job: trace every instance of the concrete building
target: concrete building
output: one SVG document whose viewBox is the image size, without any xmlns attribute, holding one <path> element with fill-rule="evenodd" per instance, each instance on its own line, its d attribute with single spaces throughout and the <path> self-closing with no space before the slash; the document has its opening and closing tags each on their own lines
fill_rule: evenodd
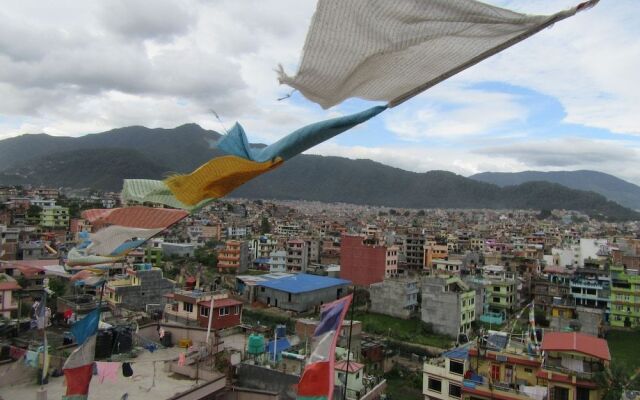
<svg viewBox="0 0 640 400">
<path fill-rule="evenodd" d="M 486 289 L 486 297 L 488 301 L 488 309 L 492 312 L 501 312 L 503 311 L 508 315 L 514 311 L 518 303 L 517 286 L 517 281 L 510 279 L 499 278 L 497 279 L 493 278 L 489 280 L 489 284 Z"/>
<path fill-rule="evenodd" d="M 257 239 L 253 239 L 250 247 L 252 251 L 252 259 L 265 259 L 269 258 L 271 253 L 278 247 L 278 240 L 270 235 L 262 235 Z"/>
<path fill-rule="evenodd" d="M 433 399 L 442 400 L 459 399 L 461 397 L 464 378 L 464 374 L 470 367 L 468 357 L 468 347 L 461 347 L 443 353 L 440 357 L 431 359 L 424 363 L 423 372 L 423 392 L 425 400 L 429 400 Z"/>
<path fill-rule="evenodd" d="M 18 308 L 18 305 L 13 298 L 13 292 L 21 289 L 20 285 L 18 284 L 16 280 L 4 273 L 0 273 L 0 316 L 7 319 L 12 318 L 12 314 L 16 312 Z"/>
<path fill-rule="evenodd" d="M 306 272 L 308 264 L 308 253 L 307 244 L 304 240 L 296 239 L 291 239 L 286 242 L 287 259 L 286 262 L 287 271 L 292 272 Z"/>
<path fill-rule="evenodd" d="M 247 242 L 235 240 L 227 240 L 225 244 L 225 248 L 218 253 L 218 263 L 217 265 L 218 271 L 241 273 L 247 271 L 249 264 L 249 250 Z"/>
<path fill-rule="evenodd" d="M 364 375 L 364 365 L 356 362 L 337 361 L 334 366 L 336 386 L 339 386 L 341 390 L 344 390 L 346 385 L 346 399 L 355 400 L 359 399 L 366 393 L 363 381 Z"/>
<path fill-rule="evenodd" d="M 186 257 L 190 258 L 194 257 L 195 253 L 195 245 L 187 243 L 176 243 L 162 242 L 161 246 L 164 254 L 169 257 L 173 256 L 182 257 Z"/>
<path fill-rule="evenodd" d="M 475 299 L 476 295 L 475 290 L 471 289 L 461 281 L 460 277 L 428 277 L 422 283 L 422 321 L 432 325 L 434 330 L 438 333 L 457 338 L 458 334 L 468 334 L 471 328 L 471 322 L 476 319 L 475 306 Z"/>
<path fill-rule="evenodd" d="M 424 262 L 424 256 L 425 236 L 420 232 L 414 231 L 410 231 L 405 236 L 403 244 L 407 268 L 417 270 L 423 268 Z"/>
<path fill-rule="evenodd" d="M 369 289 L 371 304 L 370 311 L 374 313 L 382 314 L 404 319 L 409 319 L 417 313 L 419 307 L 417 298 L 419 291 L 418 283 L 417 279 L 411 279 L 391 278 L 386 279 L 382 282 L 372 284 Z"/>
<path fill-rule="evenodd" d="M 463 260 L 454 260 L 434 259 L 430 269 L 430 273 L 437 275 L 445 274 L 450 275 L 460 275 L 461 271 L 463 267 Z"/>
<path fill-rule="evenodd" d="M 114 307 L 122 307 L 131 310 L 143 310 L 147 311 L 149 307 L 162 310 L 166 303 L 166 294 L 172 293 L 175 286 L 175 282 L 169 279 L 163 277 L 163 271 L 158 268 L 152 268 L 150 264 L 135 265 L 133 269 L 128 269 L 126 275 L 116 276 L 115 279 L 108 281 L 105 286 L 105 297 L 108 303 Z"/>
<path fill-rule="evenodd" d="M 284 250 L 273 250 L 269 255 L 269 270 L 271 273 L 278 272 L 287 272 L 287 266 L 286 262 L 287 258 L 287 252 Z"/>
<path fill-rule="evenodd" d="M 162 248 L 158 247 L 151 246 L 144 249 L 144 263 L 150 264 L 154 267 L 158 268 L 162 265 L 163 257 L 163 252 Z"/>
<path fill-rule="evenodd" d="M 439 245 L 434 242 L 428 242 L 428 244 L 425 244 L 424 251 L 424 260 L 423 269 L 429 270 L 432 269 L 434 260 L 448 260 L 448 245 Z"/>
<path fill-rule="evenodd" d="M 189 326 L 202 326 L 201 315 L 204 311 L 200 311 L 199 305 L 210 304 L 212 296 L 214 300 L 214 309 L 216 302 L 220 302 L 229 298 L 229 294 L 225 291 L 203 292 L 199 290 L 194 290 L 190 291 L 184 290 L 174 289 L 174 292 L 165 295 L 167 302 L 164 309 L 164 318 L 165 322 L 175 322 Z"/>
<path fill-rule="evenodd" d="M 231 226 L 226 228 L 226 238 L 232 240 L 244 239 L 245 238 L 251 234 L 251 229 L 250 227 L 242 226 Z"/>
<path fill-rule="evenodd" d="M 67 207 L 55 206 L 47 206 L 42 208 L 40 215 L 40 220 L 39 224 L 42 228 L 51 229 L 67 229 L 69 225 L 69 210 Z"/>
<path fill-rule="evenodd" d="M 301 273 L 288 277 L 255 283 L 258 288 L 257 293 L 257 300 L 267 305 L 297 312 L 304 312 L 315 308 L 321 305 L 338 299 L 347 294 L 348 287 L 352 282 L 345 280 Z"/>
<path fill-rule="evenodd" d="M 378 245 L 376 239 L 372 240 L 366 239 L 360 236 L 353 236 L 343 235 L 341 245 L 341 269 L 340 274 L 341 278 L 350 280 L 356 285 L 367 286 L 374 283 L 381 282 L 386 278 L 395 277 L 398 273 L 398 248 L 395 246 Z"/>
<path fill-rule="evenodd" d="M 605 309 L 609 308 L 610 296 L 609 282 L 601 280 L 593 279 L 578 278 L 570 280 L 569 284 L 570 292 L 576 305 Z"/>
</svg>

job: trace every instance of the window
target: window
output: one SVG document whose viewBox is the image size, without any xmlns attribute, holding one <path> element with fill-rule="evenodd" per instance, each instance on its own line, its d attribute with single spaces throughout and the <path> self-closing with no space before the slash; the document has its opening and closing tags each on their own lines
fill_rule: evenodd
<svg viewBox="0 0 640 400">
<path fill-rule="evenodd" d="M 498 364 L 492 364 L 491 367 L 491 378 L 495 381 L 500 381 L 500 365 Z"/>
<path fill-rule="evenodd" d="M 240 306 L 238 305 L 235 306 L 234 314 L 236 315 L 240 313 Z"/>
<path fill-rule="evenodd" d="M 432 377 L 429 377 L 428 382 L 428 386 L 429 390 L 435 391 L 439 393 L 441 393 L 441 380 L 430 378 Z"/>
<path fill-rule="evenodd" d="M 265 287 L 261 287 L 260 290 L 261 288 L 261 292 L 265 292 Z"/>
<path fill-rule="evenodd" d="M 185 302 L 183 302 L 183 311 L 189 312 L 193 312 L 193 304 Z"/>
<path fill-rule="evenodd" d="M 493 287 L 493 291 L 496 292 L 500 292 L 500 287 L 496 286 L 497 287 Z"/>
<path fill-rule="evenodd" d="M 461 396 L 461 386 L 456 385 L 449 383 L 449 396 L 457 398 L 460 398 Z"/>
<path fill-rule="evenodd" d="M 527 373 L 532 374 L 533 372 L 534 371 L 530 368 L 524 368 L 525 373 Z"/>
<path fill-rule="evenodd" d="M 224 316 L 229 315 L 229 307 L 223 307 L 219 308 L 219 316 Z"/>
<path fill-rule="evenodd" d="M 500 303 L 500 298 L 496 297 L 493 297 L 493 302 L 496 303 Z"/>
<path fill-rule="evenodd" d="M 450 372 L 455 374 L 462 375 L 464 372 L 464 364 L 460 362 L 452 360 L 450 360 L 449 365 L 449 370 Z"/>
<path fill-rule="evenodd" d="M 552 390 L 553 399 L 556 400 L 569 400 L 569 391 L 567 388 L 559 387 L 553 387 Z"/>
<path fill-rule="evenodd" d="M 589 400 L 590 392 L 588 388 L 578 387 L 577 389 L 577 393 L 576 400 Z"/>
<path fill-rule="evenodd" d="M 209 315 L 209 308 L 207 307 L 201 306 L 200 309 L 200 315 L 204 317 L 208 317 Z"/>
<path fill-rule="evenodd" d="M 292 300 L 292 294 L 290 293 L 288 293 L 288 302 L 291 302 Z"/>
</svg>

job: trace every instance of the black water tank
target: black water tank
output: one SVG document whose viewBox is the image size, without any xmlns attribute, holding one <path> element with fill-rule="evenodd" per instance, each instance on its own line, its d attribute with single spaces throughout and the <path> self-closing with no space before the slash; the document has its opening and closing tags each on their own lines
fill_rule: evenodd
<svg viewBox="0 0 640 400">
<path fill-rule="evenodd" d="M 112 356 L 113 342 L 113 334 L 111 330 L 99 330 L 97 334 L 96 341 L 95 358 L 106 358 Z"/>
<path fill-rule="evenodd" d="M 120 326 L 113 329 L 113 335 L 114 333 L 113 342 L 113 353 L 116 354 L 127 353 L 131 351 L 133 347 L 133 342 L 132 331 L 131 327 L 127 326 Z"/>
<path fill-rule="evenodd" d="M 165 331 L 163 338 L 161 340 L 161 344 L 165 347 L 172 347 L 172 336 L 171 332 Z"/>
</svg>

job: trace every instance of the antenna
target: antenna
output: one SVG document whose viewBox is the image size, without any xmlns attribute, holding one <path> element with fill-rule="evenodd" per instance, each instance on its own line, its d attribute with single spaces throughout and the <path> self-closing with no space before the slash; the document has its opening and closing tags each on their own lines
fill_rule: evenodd
<svg viewBox="0 0 640 400">
<path fill-rule="evenodd" d="M 217 112 L 213 109 L 210 109 L 210 111 L 215 117 L 222 127 L 226 134 L 228 134 L 229 133 L 225 126 L 224 125 L 220 117 Z"/>
</svg>

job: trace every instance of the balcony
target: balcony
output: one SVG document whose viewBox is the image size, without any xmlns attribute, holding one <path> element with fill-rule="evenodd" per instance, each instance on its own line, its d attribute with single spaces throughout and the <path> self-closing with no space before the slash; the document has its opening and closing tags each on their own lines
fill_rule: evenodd
<svg viewBox="0 0 640 400">
<path fill-rule="evenodd" d="M 465 379 L 463 382 L 462 392 L 471 394 L 473 397 L 477 396 L 489 398 L 494 398 L 498 395 L 515 400 L 531 400 L 532 398 L 522 391 L 512 388 L 510 384 L 502 382 L 497 382 L 489 383 L 487 379 L 479 375 L 475 375 L 470 379 Z M 545 400 L 548 397 L 544 397 Z"/>
</svg>

